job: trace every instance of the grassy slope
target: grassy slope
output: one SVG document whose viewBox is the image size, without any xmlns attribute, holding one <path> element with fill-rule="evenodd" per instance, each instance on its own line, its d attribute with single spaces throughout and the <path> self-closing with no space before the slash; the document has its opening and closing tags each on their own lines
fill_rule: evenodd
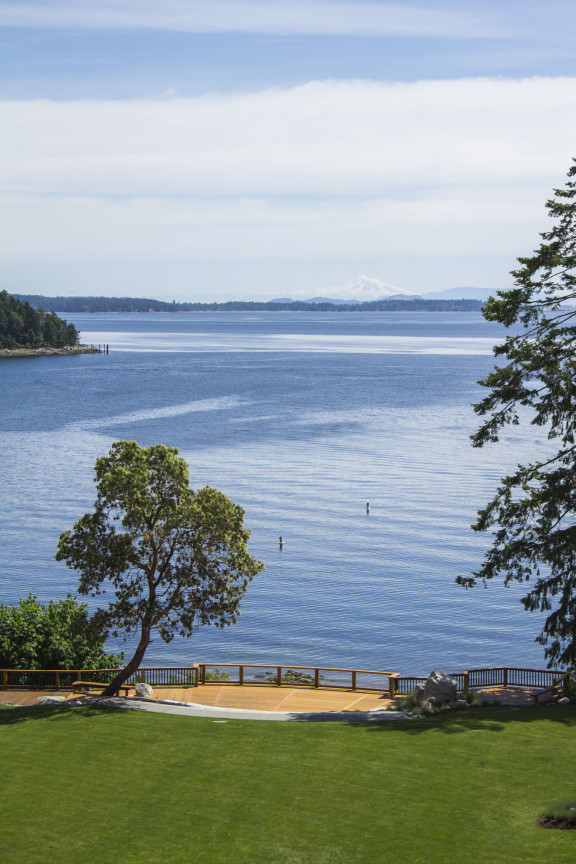
<svg viewBox="0 0 576 864">
<path fill-rule="evenodd" d="M 543 806 L 555 798 L 576 793 L 576 705 L 528 709 L 490 708 L 423 721 L 401 721 L 390 724 L 269 723 L 238 721 L 217 724 L 209 720 L 91 709 L 5 709 L 0 711 L 0 861 L 93 864 L 144 862 L 211 864 L 352 864 L 405 861 L 414 864 L 507 864 L 572 864 L 576 859 L 576 832 L 539 829 L 534 823 Z"/>
</svg>

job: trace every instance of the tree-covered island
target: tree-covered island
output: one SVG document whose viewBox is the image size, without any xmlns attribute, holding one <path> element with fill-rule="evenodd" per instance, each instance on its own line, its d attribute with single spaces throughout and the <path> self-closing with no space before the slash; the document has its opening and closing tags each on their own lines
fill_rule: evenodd
<svg viewBox="0 0 576 864">
<path fill-rule="evenodd" d="M 21 301 L 4 290 L 0 292 L 0 357 L 43 354 L 98 353 L 99 349 L 92 346 L 81 345 L 79 341 L 79 333 L 75 326 L 61 318 L 53 311 L 47 312 L 42 308 L 35 308 L 26 301 Z"/>
</svg>

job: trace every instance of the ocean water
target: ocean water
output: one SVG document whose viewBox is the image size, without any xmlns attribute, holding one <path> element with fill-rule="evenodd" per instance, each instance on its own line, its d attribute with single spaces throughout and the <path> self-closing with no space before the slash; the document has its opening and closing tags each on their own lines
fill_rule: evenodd
<svg viewBox="0 0 576 864">
<path fill-rule="evenodd" d="M 539 614 L 525 612 L 520 604 L 521 586 L 506 588 L 496 582 L 465 592 L 454 580 L 479 568 L 490 538 L 472 533 L 470 525 L 503 474 L 547 448 L 546 438 L 523 426 L 506 429 L 500 444 L 476 450 L 468 439 L 478 422 L 470 406 L 484 391 L 476 382 L 493 367 L 492 346 L 503 338 L 502 329 L 483 320 L 479 313 L 337 313 L 68 314 L 85 341 L 110 346 L 109 355 L 11 359 L 0 362 L 1 417 L 0 460 L 1 602 L 13 602 L 33 591 L 43 602 L 76 590 L 76 574 L 54 560 L 57 537 L 93 505 L 93 463 L 118 439 L 133 439 L 146 446 L 158 442 L 178 447 L 189 464 L 193 486 L 216 486 L 245 508 L 252 552 L 267 568 L 249 585 L 238 624 L 226 629 L 200 628 L 190 640 L 154 641 L 146 655 L 146 664 L 185 664 L 197 661 L 321 665 L 427 674 L 433 667 L 455 670 L 495 664 L 544 666 L 543 649 L 533 642 L 542 625 Z"/>
</svg>

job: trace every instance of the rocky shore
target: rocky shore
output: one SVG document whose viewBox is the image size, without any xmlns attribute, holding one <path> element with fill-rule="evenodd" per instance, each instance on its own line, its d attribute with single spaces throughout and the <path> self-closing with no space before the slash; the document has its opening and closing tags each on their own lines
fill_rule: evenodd
<svg viewBox="0 0 576 864">
<path fill-rule="evenodd" d="M 45 356 L 60 355 L 93 354 L 104 353 L 101 349 L 92 345 L 78 345 L 76 346 L 68 346 L 57 348 L 50 347 L 30 348 L 0 349 L 0 358 Z"/>
</svg>

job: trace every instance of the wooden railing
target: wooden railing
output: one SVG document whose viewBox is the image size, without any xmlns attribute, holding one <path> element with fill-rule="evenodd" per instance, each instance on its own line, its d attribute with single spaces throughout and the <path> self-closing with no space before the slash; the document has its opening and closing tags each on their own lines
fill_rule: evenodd
<svg viewBox="0 0 576 864">
<path fill-rule="evenodd" d="M 267 664 L 199 663 L 199 683 L 231 683 L 239 685 L 248 684 L 260 684 L 280 686 L 285 685 L 319 688 L 328 686 L 333 689 L 360 690 L 390 692 L 391 687 L 390 680 L 395 678 L 398 674 L 377 670 L 359 670 L 347 668 Z M 268 674 L 262 670 L 270 670 Z M 235 676 L 232 670 L 237 670 Z"/>
<path fill-rule="evenodd" d="M 90 680 L 100 683 L 109 683 L 118 672 L 118 668 L 94 670 L 0 670 L 0 690 L 15 689 L 47 689 L 69 689 L 74 681 Z M 157 686 L 170 686 L 174 687 L 197 686 L 199 674 L 198 663 L 192 666 L 180 667 L 141 667 L 127 679 L 126 683 L 130 685 L 140 682 L 145 682 Z"/>
<path fill-rule="evenodd" d="M 563 670 L 556 670 L 529 669 L 517 667 L 494 667 L 482 669 L 474 669 L 468 670 L 468 688 L 474 689 L 499 686 L 507 688 L 520 687 L 547 688 L 553 685 L 556 679 L 566 674 Z"/>
<path fill-rule="evenodd" d="M 190 666 L 172 667 L 141 667 L 125 681 L 127 685 L 145 682 L 157 687 L 183 687 L 214 683 L 247 684 L 338 689 L 383 692 L 392 696 L 407 693 L 427 680 L 427 676 L 407 676 L 391 672 L 332 667 L 267 664 L 197 663 Z M 556 695 L 562 691 L 569 673 L 559 670 L 528 669 L 517 667 L 487 667 L 449 674 L 456 679 L 459 690 L 499 687 L 510 688 L 519 687 L 554 691 Z M 17 689 L 70 689 L 74 681 L 88 680 L 108 684 L 117 673 L 119 669 L 81 670 L 26 670 L 0 669 L 0 690 Z"/>
</svg>

